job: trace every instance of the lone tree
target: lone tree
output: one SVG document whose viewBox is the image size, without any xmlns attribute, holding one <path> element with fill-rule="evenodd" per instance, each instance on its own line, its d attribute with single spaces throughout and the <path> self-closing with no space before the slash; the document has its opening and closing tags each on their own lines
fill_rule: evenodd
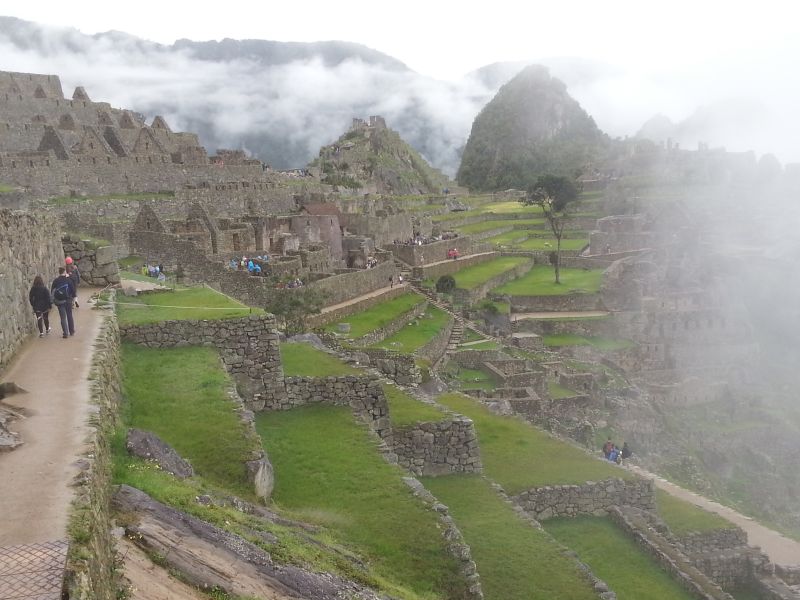
<svg viewBox="0 0 800 600">
<path fill-rule="evenodd" d="M 561 243 L 565 227 L 571 216 L 569 210 L 572 204 L 577 198 L 580 192 L 580 186 L 570 177 L 547 174 L 538 177 L 535 183 L 528 187 L 526 197 L 520 200 L 527 205 L 536 205 L 540 206 L 557 242 L 555 257 L 552 261 L 555 273 L 555 283 L 560 285 L 560 261 Z"/>
<path fill-rule="evenodd" d="M 269 312 L 273 313 L 278 319 L 283 321 L 286 333 L 289 336 L 305 332 L 307 328 L 307 321 L 309 316 L 320 313 L 328 294 L 320 290 L 310 288 L 301 287 L 297 288 L 287 288 L 277 289 L 265 308 Z"/>
</svg>

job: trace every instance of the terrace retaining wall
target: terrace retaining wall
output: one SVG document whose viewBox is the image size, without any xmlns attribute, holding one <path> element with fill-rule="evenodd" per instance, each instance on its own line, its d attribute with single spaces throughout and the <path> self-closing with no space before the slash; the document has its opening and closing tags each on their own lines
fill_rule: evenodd
<svg viewBox="0 0 800 600">
<path fill-rule="evenodd" d="M 533 262 L 529 261 L 516 266 L 509 270 L 492 277 L 481 284 L 471 289 L 455 288 L 453 295 L 453 300 L 455 304 L 471 305 L 487 296 L 492 289 L 514 280 L 528 273 L 534 266 Z"/>
<path fill-rule="evenodd" d="M 412 268 L 412 279 L 417 280 L 433 279 L 435 280 L 444 275 L 451 275 L 467 267 L 479 264 L 498 257 L 499 253 L 487 249 L 483 253 L 469 255 L 453 260 L 448 260 L 432 265 L 417 267 Z"/>
<path fill-rule="evenodd" d="M 432 263 L 442 261 L 448 259 L 448 251 L 453 248 L 457 248 L 460 254 L 464 255 L 472 254 L 472 240 L 470 236 L 458 236 L 460 237 L 420 245 L 412 244 L 392 244 L 385 247 L 393 253 L 395 257 L 412 267 L 420 267 Z"/>
<path fill-rule="evenodd" d="M 93 247 L 85 241 L 68 236 L 62 239 L 62 244 L 65 256 L 70 256 L 78 267 L 81 276 L 81 280 L 91 285 L 103 287 L 120 283 L 119 267 L 116 258 L 115 247 L 109 246 Z"/>
<path fill-rule="evenodd" d="M 351 342 L 356 346 L 367 346 L 378 343 L 396 333 L 406 325 L 424 313 L 428 307 L 428 301 L 423 301 L 415 306 L 410 310 L 403 313 L 386 325 L 378 328 L 371 332 Z"/>
<path fill-rule="evenodd" d="M 605 514 L 615 506 L 626 505 L 647 510 L 655 510 L 655 488 L 652 480 L 637 479 L 633 480 L 609 479 L 604 481 L 594 482 L 590 481 L 580 485 L 556 485 L 530 489 L 512 497 L 513 502 L 525 512 L 538 521 L 556 517 L 575 516 L 579 514 Z"/>
<path fill-rule="evenodd" d="M 428 342 L 423 346 L 414 351 L 414 355 L 428 360 L 433 364 L 441 358 L 446 351 L 451 336 L 455 321 L 451 316 L 446 325 Z"/>
<path fill-rule="evenodd" d="M 307 321 L 309 328 L 318 328 L 331 323 L 341 321 L 345 318 L 350 315 L 359 313 L 377 304 L 393 299 L 410 291 L 408 287 L 404 285 L 394 287 L 380 295 L 361 299 L 357 302 L 315 315 L 311 315 Z"/>
<path fill-rule="evenodd" d="M 512 312 L 553 312 L 576 311 L 604 310 L 600 294 L 573 293 L 561 295 L 510 296 Z"/>
<path fill-rule="evenodd" d="M 282 403 L 286 397 L 278 336 L 273 315 L 253 315 L 248 317 L 214 320 L 169 320 L 151 324 L 137 325 L 128 324 L 120 325 L 120 331 L 123 339 L 151 348 L 167 348 L 197 345 L 217 348 L 225 366 L 236 382 L 247 408 L 258 412 L 269 406 Z"/>
<path fill-rule="evenodd" d="M 421 423 L 411 426 L 393 429 L 393 451 L 397 456 L 398 464 L 419 476 L 434 476 L 455 473 L 470 473 L 482 471 L 482 466 L 477 436 L 472 420 L 465 417 L 457 417 L 440 421 Z"/>
<path fill-rule="evenodd" d="M 399 385 L 410 386 L 419 385 L 422 381 L 422 375 L 413 355 L 405 354 L 380 348 L 359 348 L 351 353 L 350 357 L 355 359 L 365 366 L 373 367 Z"/>
</svg>

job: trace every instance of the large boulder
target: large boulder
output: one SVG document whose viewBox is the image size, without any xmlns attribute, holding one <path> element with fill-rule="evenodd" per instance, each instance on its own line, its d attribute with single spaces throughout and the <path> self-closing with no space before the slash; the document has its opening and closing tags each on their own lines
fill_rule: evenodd
<svg viewBox="0 0 800 600">
<path fill-rule="evenodd" d="M 173 448 L 151 432 L 132 428 L 128 430 L 126 445 L 128 451 L 131 455 L 155 462 L 161 469 L 170 473 L 180 479 L 184 479 L 193 476 L 193 469 L 190 464 L 177 453 Z"/>
</svg>

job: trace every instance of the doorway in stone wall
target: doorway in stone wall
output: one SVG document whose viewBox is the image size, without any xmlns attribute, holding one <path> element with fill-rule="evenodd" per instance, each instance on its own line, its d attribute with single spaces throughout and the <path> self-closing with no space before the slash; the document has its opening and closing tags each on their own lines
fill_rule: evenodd
<svg viewBox="0 0 800 600">
<path fill-rule="evenodd" d="M 241 245 L 240 236 L 237 232 L 232 234 L 232 239 L 233 251 L 238 253 L 241 249 Z"/>
</svg>

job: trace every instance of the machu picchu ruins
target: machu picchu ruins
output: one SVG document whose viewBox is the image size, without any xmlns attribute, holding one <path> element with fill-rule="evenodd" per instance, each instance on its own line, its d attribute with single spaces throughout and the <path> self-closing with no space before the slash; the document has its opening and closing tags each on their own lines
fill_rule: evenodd
<svg viewBox="0 0 800 600">
<path fill-rule="evenodd" d="M 384 115 L 358 115 L 304 164 L 276 170 L 243 143 L 227 149 L 204 147 L 200 132 L 178 132 L 168 113 L 142 115 L 135 106 L 114 107 L 81 83 L 66 95 L 60 74 L 0 71 L 0 324 L 0 598 L 57 598 L 70 600 L 244 598 L 459 600 L 688 600 L 787 600 L 800 597 L 800 418 L 795 397 L 798 315 L 793 279 L 800 165 L 702 143 L 691 150 L 675 140 L 609 136 L 545 66 L 529 65 L 504 84 L 474 120 L 457 174 L 407 142 Z M 66 299 L 56 294 L 58 274 L 70 282 Z M 43 280 L 46 311 L 33 302 Z M 658 138 L 657 120 L 642 130 Z"/>
</svg>

